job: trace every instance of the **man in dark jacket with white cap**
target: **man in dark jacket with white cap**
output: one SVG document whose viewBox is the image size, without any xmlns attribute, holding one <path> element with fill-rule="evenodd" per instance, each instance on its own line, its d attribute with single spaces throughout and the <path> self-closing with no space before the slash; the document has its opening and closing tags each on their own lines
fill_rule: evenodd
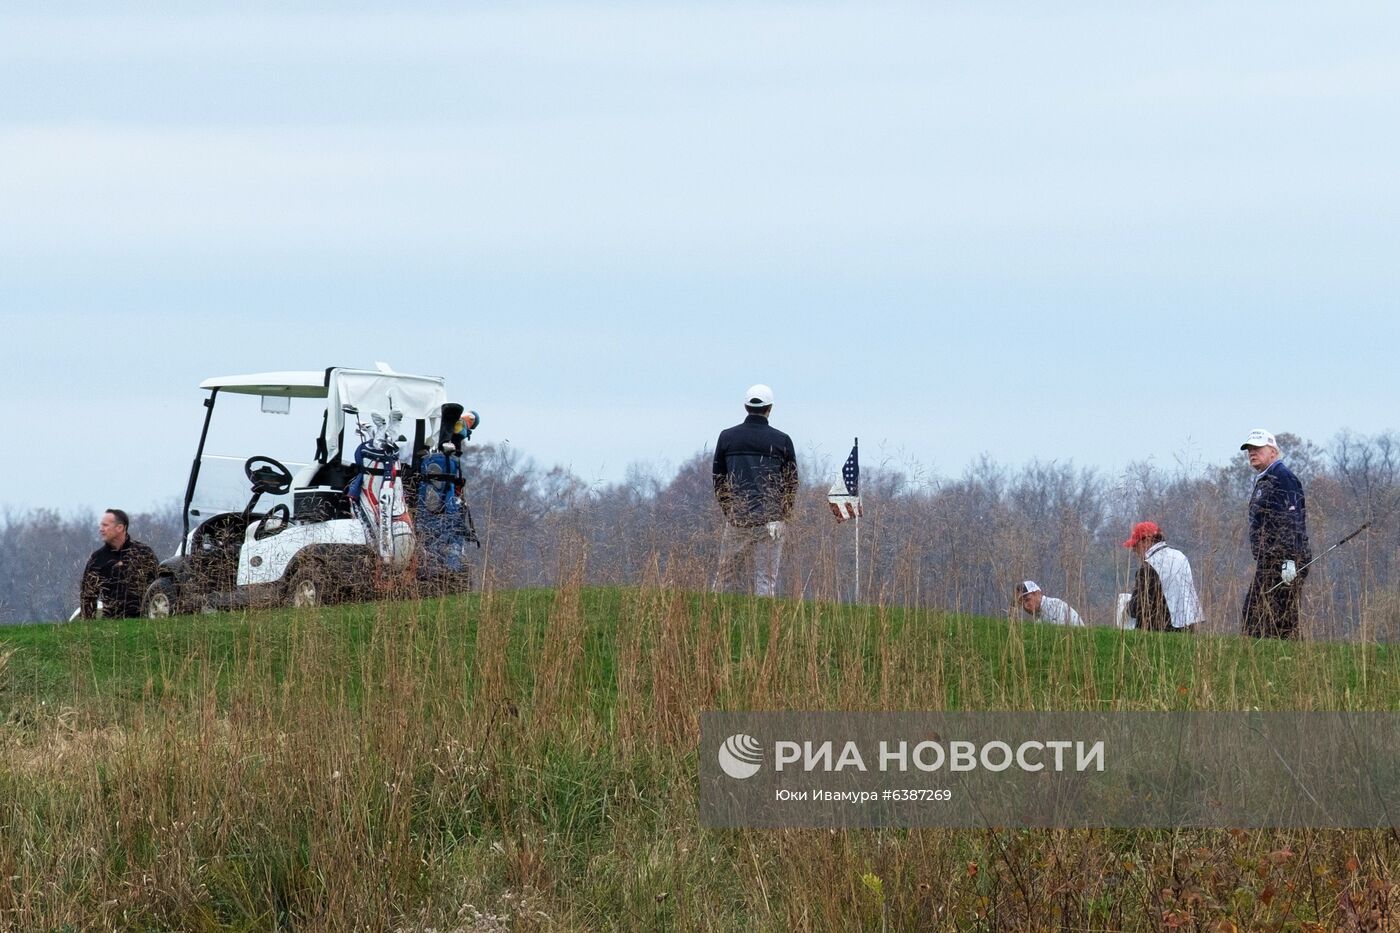
<svg viewBox="0 0 1400 933">
<path fill-rule="evenodd" d="M 739 568 L 746 556 L 753 555 L 756 596 L 775 595 L 784 526 L 794 507 L 799 483 L 794 445 L 789 436 L 768 424 L 774 398 L 768 385 L 752 385 L 744 397 L 747 416 L 743 422 L 720 432 L 712 465 L 714 492 L 727 521 L 721 544 L 720 568 L 715 583 L 715 589 L 734 589 Z"/>
<path fill-rule="evenodd" d="M 1275 435 L 1263 429 L 1253 430 L 1241 446 L 1256 474 L 1249 502 L 1249 539 L 1257 567 L 1242 609 L 1242 626 L 1245 634 L 1257 637 L 1293 638 L 1296 634 L 1302 583 L 1306 575 L 1305 565 L 1311 558 L 1306 522 L 1305 498 L 1301 483 L 1282 461 Z"/>
</svg>

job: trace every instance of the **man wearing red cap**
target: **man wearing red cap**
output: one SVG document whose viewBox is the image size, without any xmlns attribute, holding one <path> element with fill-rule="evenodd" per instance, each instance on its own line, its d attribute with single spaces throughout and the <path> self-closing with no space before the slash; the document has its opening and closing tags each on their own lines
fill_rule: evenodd
<svg viewBox="0 0 1400 933">
<path fill-rule="evenodd" d="M 1136 524 L 1123 546 L 1131 549 L 1141 562 L 1135 577 L 1127 612 L 1143 630 L 1192 633 L 1204 617 L 1188 560 L 1182 552 L 1165 544 L 1165 537 L 1157 523 L 1144 521 Z"/>
</svg>

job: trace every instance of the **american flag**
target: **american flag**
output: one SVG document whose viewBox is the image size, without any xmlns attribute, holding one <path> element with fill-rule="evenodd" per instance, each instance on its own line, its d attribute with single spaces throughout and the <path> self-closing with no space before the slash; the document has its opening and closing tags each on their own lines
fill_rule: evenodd
<svg viewBox="0 0 1400 933">
<path fill-rule="evenodd" d="M 838 523 L 851 518 L 857 518 L 862 514 L 859 491 L 858 437 L 841 471 L 841 478 L 831 486 L 828 495 L 828 503 Z"/>
</svg>

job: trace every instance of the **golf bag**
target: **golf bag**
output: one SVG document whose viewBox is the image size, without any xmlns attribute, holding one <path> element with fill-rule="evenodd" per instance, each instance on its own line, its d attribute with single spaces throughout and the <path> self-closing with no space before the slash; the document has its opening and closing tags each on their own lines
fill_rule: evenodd
<svg viewBox="0 0 1400 933">
<path fill-rule="evenodd" d="M 464 498 L 465 478 L 459 451 L 480 419 L 476 412 L 465 412 L 461 405 L 450 403 L 442 408 L 441 430 L 434 449 L 420 460 L 415 507 L 415 522 L 421 548 L 419 577 L 428 579 L 444 575 L 455 575 L 467 572 L 466 546 L 470 543 L 480 546 L 469 509 Z"/>
<path fill-rule="evenodd" d="M 378 432 L 359 426 L 362 439 L 353 456 L 357 472 L 347 491 L 353 510 L 364 526 L 368 540 L 375 548 L 381 568 L 392 571 L 403 571 L 411 565 L 416 547 L 416 535 L 403 487 L 403 467 L 398 440 L 392 439 L 398 419 L 392 420 L 387 427 L 376 412 L 373 416 Z"/>
</svg>

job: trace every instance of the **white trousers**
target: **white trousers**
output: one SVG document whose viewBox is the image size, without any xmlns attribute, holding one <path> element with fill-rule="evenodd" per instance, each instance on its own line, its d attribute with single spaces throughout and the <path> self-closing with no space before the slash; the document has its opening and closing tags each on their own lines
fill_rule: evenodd
<svg viewBox="0 0 1400 933">
<path fill-rule="evenodd" d="M 740 527 L 726 523 L 720 545 L 720 563 L 714 586 L 715 591 L 730 591 L 739 588 L 739 573 L 746 558 L 751 555 L 754 567 L 754 594 L 760 596 L 775 596 L 785 523 L 779 521 L 753 527 Z"/>
</svg>

